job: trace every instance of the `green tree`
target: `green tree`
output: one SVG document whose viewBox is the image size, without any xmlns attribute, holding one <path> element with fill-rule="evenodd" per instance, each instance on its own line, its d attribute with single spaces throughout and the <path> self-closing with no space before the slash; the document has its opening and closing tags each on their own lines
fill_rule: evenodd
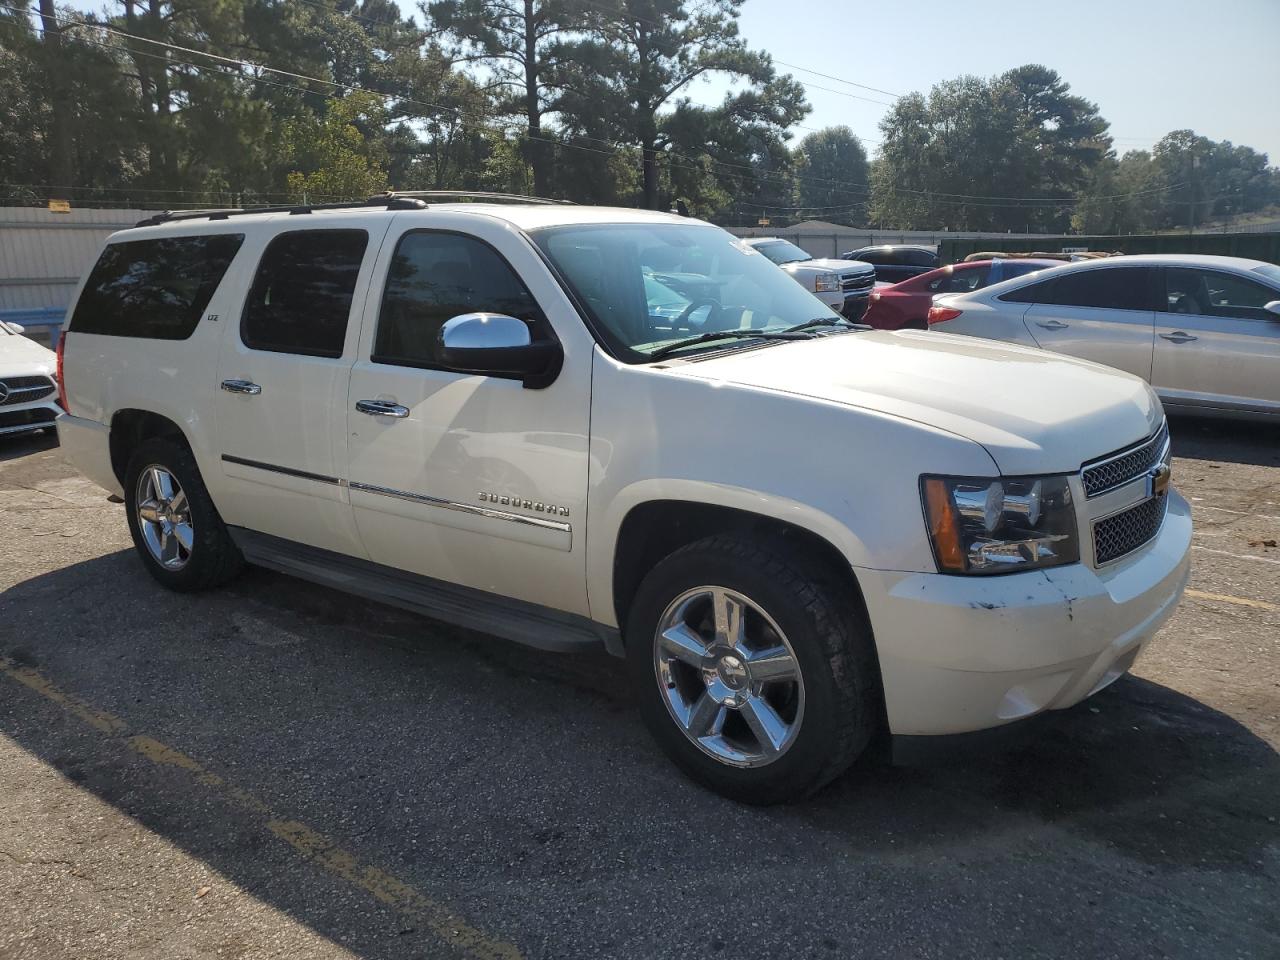
<svg viewBox="0 0 1280 960">
<path fill-rule="evenodd" d="M 291 171 L 287 175 L 288 190 L 298 202 L 361 198 L 385 191 L 387 184 L 387 156 L 382 139 L 366 137 L 363 129 L 386 126 L 386 111 L 383 101 L 374 94 L 356 92 L 343 98 L 331 100 L 325 115 L 320 118 L 300 118 L 289 122 L 284 131 L 283 144 Z"/>
<path fill-rule="evenodd" d="M 749 96 L 729 94 L 719 112 L 715 122 L 751 121 L 763 101 L 793 100 L 794 82 L 785 85 L 782 93 L 767 90 L 777 80 L 768 55 L 748 50 L 738 31 L 738 16 L 743 0 L 599 0 L 587 20 L 591 36 L 562 46 L 562 67 L 556 108 L 572 131 L 593 135 L 592 127 L 612 129 L 616 140 L 639 147 L 643 207 L 659 208 L 661 182 L 660 155 L 671 150 L 671 138 L 663 133 L 667 115 L 687 101 L 686 90 L 695 79 L 711 74 L 722 74 L 745 82 Z M 804 114 L 803 100 L 793 105 L 786 112 Z"/>
<path fill-rule="evenodd" d="M 796 188 L 797 202 L 801 207 L 812 208 L 828 220 L 840 215 L 837 208 L 855 211 L 865 217 L 869 184 L 869 165 L 866 151 L 861 142 L 847 126 L 837 126 L 810 133 L 801 141 L 796 150 Z"/>
<path fill-rule="evenodd" d="M 968 76 L 936 85 L 927 97 L 917 94 L 900 98 L 882 122 L 883 145 L 872 171 L 872 216 L 879 224 L 904 228 L 951 228 L 996 230 L 1063 229 L 1068 226 L 1075 196 L 1091 182 L 1094 169 L 1111 150 L 1106 125 L 1094 104 L 1069 94 L 1069 87 L 1053 70 L 1030 64 L 991 79 Z"/>
<path fill-rule="evenodd" d="M 499 113 L 522 116 L 527 128 L 521 139 L 523 153 L 533 171 L 534 193 L 547 196 L 551 188 L 551 171 L 554 160 L 554 145 L 544 130 L 543 120 L 555 91 L 554 86 L 562 54 L 561 38 L 580 27 L 584 9 L 578 0 L 434 0 L 424 6 L 436 26 L 459 41 L 464 59 L 482 62 L 493 72 L 490 87 L 501 93 L 497 106 Z"/>
</svg>

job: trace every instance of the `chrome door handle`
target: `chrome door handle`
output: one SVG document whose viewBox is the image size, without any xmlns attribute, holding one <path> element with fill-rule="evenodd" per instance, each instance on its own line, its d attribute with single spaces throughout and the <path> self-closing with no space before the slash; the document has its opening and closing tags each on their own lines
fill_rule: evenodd
<svg viewBox="0 0 1280 960">
<path fill-rule="evenodd" d="M 239 379 L 229 379 L 221 382 L 221 389 L 230 393 L 255 396 L 261 394 L 262 390 L 261 386 L 247 380 Z"/>
<path fill-rule="evenodd" d="M 1051 330 L 1058 330 L 1068 328 L 1069 324 L 1056 320 L 1051 320 L 1046 322 L 1036 321 L 1037 324 L 1043 328 Z"/>
<path fill-rule="evenodd" d="M 355 403 L 355 410 L 373 416 L 380 416 L 400 419 L 409 417 L 409 408 L 391 401 L 371 400 L 360 400 Z"/>
<path fill-rule="evenodd" d="M 1183 343 L 1197 340 L 1199 338 L 1181 331 L 1171 333 L 1165 333 L 1159 334 L 1160 337 L 1175 343 Z"/>
</svg>

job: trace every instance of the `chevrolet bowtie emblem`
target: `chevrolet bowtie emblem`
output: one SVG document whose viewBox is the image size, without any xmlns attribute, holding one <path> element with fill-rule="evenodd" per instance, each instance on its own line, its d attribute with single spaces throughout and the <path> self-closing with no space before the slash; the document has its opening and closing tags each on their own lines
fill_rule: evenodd
<svg viewBox="0 0 1280 960">
<path fill-rule="evenodd" d="M 1148 474 L 1148 496 L 1162 496 L 1166 494 L 1171 483 L 1172 470 L 1169 464 L 1161 463 L 1151 469 Z"/>
</svg>

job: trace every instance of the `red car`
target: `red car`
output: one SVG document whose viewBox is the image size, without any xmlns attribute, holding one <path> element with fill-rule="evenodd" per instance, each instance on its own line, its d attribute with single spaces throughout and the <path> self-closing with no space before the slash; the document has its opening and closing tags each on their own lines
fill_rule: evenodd
<svg viewBox="0 0 1280 960">
<path fill-rule="evenodd" d="M 1047 268 L 1061 265 L 1061 261 L 1029 258 L 1001 259 L 958 263 L 936 269 L 893 285 L 879 288 L 872 292 L 869 305 L 860 322 L 881 329 L 926 328 L 928 312 L 934 296 L 939 294 L 969 292 L 999 282 Z"/>
</svg>

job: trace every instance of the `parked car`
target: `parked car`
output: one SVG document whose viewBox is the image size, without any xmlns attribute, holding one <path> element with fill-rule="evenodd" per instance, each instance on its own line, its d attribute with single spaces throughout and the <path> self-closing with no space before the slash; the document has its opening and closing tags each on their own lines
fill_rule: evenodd
<svg viewBox="0 0 1280 960">
<path fill-rule="evenodd" d="M 20 434 L 52 428 L 59 410 L 54 401 L 57 389 L 55 381 L 56 359 L 54 352 L 23 336 L 24 330 L 20 325 L 0 322 L 0 436 Z"/>
<path fill-rule="evenodd" d="M 936 269 L 940 266 L 940 260 L 935 246 L 900 244 L 863 247 L 843 254 L 844 259 L 862 261 L 873 264 L 877 280 L 897 283 Z"/>
<path fill-rule="evenodd" d="M 929 309 L 936 295 L 969 292 L 1008 279 L 1060 265 L 1058 260 L 1002 259 L 968 262 L 946 266 L 899 283 L 874 290 L 862 322 L 879 329 L 926 328 Z"/>
<path fill-rule="evenodd" d="M 767 260 L 720 228 L 670 214 L 580 206 L 426 202 L 397 195 L 339 208 L 159 215 L 112 236 L 82 285 L 59 345 L 66 413 L 57 423 L 67 458 L 91 479 L 120 497 L 141 565 L 165 588 L 193 592 L 226 583 L 248 561 L 546 650 L 604 649 L 625 658 L 643 718 L 664 750 L 691 776 L 728 796 L 761 804 L 807 795 L 845 769 L 880 732 L 934 742 L 1072 705 L 1119 678 L 1176 606 L 1187 579 L 1191 524 L 1187 502 L 1169 487 L 1168 434 L 1158 399 L 1141 379 L 1035 350 L 923 333 L 908 337 L 845 324 Z M 657 272 L 694 279 L 716 294 L 680 307 Z"/>
<path fill-rule="evenodd" d="M 810 291 L 835 311 L 856 322 L 860 321 L 867 307 L 875 281 L 875 270 L 860 262 L 845 260 L 814 257 L 798 246 L 780 238 L 746 238 L 745 243 L 778 265 L 806 289 Z"/>
<path fill-rule="evenodd" d="M 954 297 L 940 297 L 930 311 L 929 324 L 936 330 L 1038 346 L 1124 370 L 1151 382 L 1167 409 L 1196 414 L 1280 418 L 1280 266 L 1246 259 L 1200 255 L 1139 255 L 1061 265 L 1045 276 L 1033 275 Z"/>
</svg>

